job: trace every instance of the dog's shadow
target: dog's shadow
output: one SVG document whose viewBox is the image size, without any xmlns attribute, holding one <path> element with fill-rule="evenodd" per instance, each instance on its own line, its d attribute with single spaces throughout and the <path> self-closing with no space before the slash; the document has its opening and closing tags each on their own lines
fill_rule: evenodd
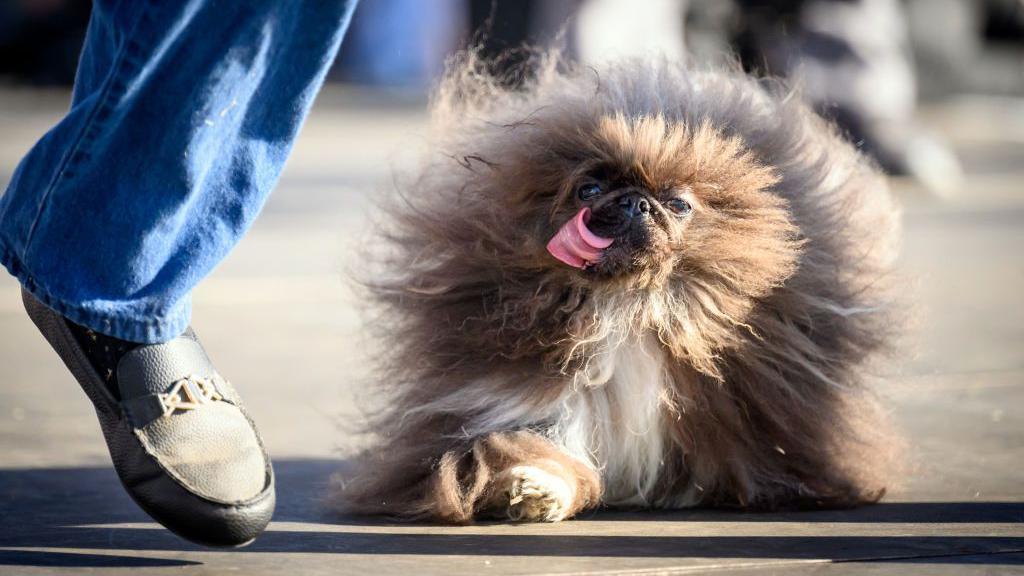
<svg viewBox="0 0 1024 576">
<path fill-rule="evenodd" d="M 995 564 L 1020 561 L 1021 555 L 1006 553 L 1024 550 L 1024 538 L 1012 536 L 948 536 L 935 529 L 927 536 L 816 535 L 815 524 L 892 523 L 934 524 L 991 523 L 1019 523 L 1024 521 L 1024 503 L 968 502 L 884 503 L 853 510 L 780 513 L 749 513 L 709 510 L 652 513 L 603 511 L 586 514 L 575 529 L 554 534 L 544 528 L 494 532 L 448 528 L 424 532 L 423 527 L 374 518 L 337 517 L 322 504 L 329 477 L 343 466 L 334 460 L 276 460 L 278 503 L 274 525 L 246 551 L 257 552 L 418 555 L 682 558 L 758 558 L 864 560 L 870 559 Z M 125 494 L 111 468 L 0 469 L 0 566 L 95 567 L 155 567 L 197 564 L 179 553 L 203 550 L 155 527 Z M 739 536 L 704 536 L 685 529 L 673 530 L 665 522 L 796 522 L 810 525 L 805 535 Z M 601 535 L 593 521 L 637 522 L 635 535 Z M 175 552 L 166 558 L 86 553 L 117 550 Z M 659 531 L 653 531 L 641 523 L 659 521 Z M 830 534 L 845 532 L 832 526 Z"/>
</svg>

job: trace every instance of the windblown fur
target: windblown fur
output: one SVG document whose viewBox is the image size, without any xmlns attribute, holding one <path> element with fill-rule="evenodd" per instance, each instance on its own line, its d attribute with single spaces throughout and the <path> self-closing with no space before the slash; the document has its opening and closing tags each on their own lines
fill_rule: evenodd
<svg viewBox="0 0 1024 576">
<path fill-rule="evenodd" d="M 894 254 L 897 214 L 882 176 L 832 128 L 782 88 L 730 71 L 698 70 L 658 61 L 631 61 L 578 69 L 544 57 L 522 87 L 506 89 L 468 52 L 453 66 L 434 97 L 431 149 L 416 172 L 398 180 L 398 194 L 389 205 L 369 292 L 380 309 L 381 346 L 387 351 L 377 378 L 388 402 L 369 424 L 376 443 L 359 457 L 355 475 L 337 482 L 336 501 L 344 510 L 464 523 L 486 515 L 553 521 L 599 505 L 669 508 L 703 505 L 759 507 L 853 505 L 878 499 L 889 481 L 890 437 L 884 416 L 865 383 L 869 362 L 888 347 L 894 325 L 885 288 Z M 686 221 L 667 219 L 654 230 L 651 249 L 601 273 L 564 266 L 544 250 L 547 239 L 579 208 L 573 190 L 594 169 L 657 196 L 665 190 L 685 190 L 695 208 Z"/>
</svg>

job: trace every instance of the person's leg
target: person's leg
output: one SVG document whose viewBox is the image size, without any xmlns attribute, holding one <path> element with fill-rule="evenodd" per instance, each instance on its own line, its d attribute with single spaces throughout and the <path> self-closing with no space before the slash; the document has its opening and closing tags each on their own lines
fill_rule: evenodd
<svg viewBox="0 0 1024 576">
<path fill-rule="evenodd" d="M 935 193 L 951 193 L 962 176 L 957 158 L 938 139 L 925 133 L 916 122 L 916 76 L 908 45 L 908 33 L 903 4 L 896 0 L 790 0 L 768 3 L 751 0 L 739 0 L 741 29 L 737 40 L 739 51 L 748 65 L 792 78 L 804 97 L 825 115 L 832 118 L 889 173 L 912 176 Z"/>
<path fill-rule="evenodd" d="M 228 253 L 252 222 L 277 179 L 298 130 L 336 52 L 355 1 L 320 2 L 261 0 L 222 3 L 203 0 L 163 3 L 99 0 L 95 4 L 69 113 L 23 159 L 0 203 L 0 260 L 36 298 L 78 324 L 128 341 L 154 343 L 168 340 L 182 333 L 188 323 L 190 290 Z"/>
<path fill-rule="evenodd" d="M 118 476 L 137 503 L 160 523 L 186 538 L 210 545 L 243 545 L 266 527 L 274 508 L 274 479 L 270 459 L 234 388 L 217 373 L 188 324 L 190 291 L 234 245 L 251 224 L 280 173 L 292 143 L 346 29 L 356 0 L 278 2 L 269 0 L 154 3 L 129 0 L 98 0 L 94 6 L 69 113 L 22 161 L 0 203 L 0 260 L 22 282 L 26 310 L 93 402 Z"/>
</svg>

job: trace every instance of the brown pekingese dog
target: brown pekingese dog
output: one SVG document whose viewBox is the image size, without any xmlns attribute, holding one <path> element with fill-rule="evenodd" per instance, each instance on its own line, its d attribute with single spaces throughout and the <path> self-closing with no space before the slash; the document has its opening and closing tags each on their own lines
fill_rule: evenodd
<svg viewBox="0 0 1024 576">
<path fill-rule="evenodd" d="M 338 483 L 337 500 L 345 511 L 465 523 L 484 516 L 555 522 L 596 506 L 671 508 L 705 505 L 754 507 L 847 506 L 878 500 L 887 484 L 891 440 L 883 413 L 864 383 L 867 361 L 888 347 L 894 326 L 886 290 L 899 218 L 882 176 L 836 130 L 779 87 L 730 71 L 697 70 L 664 62 L 628 61 L 597 68 L 570 67 L 552 57 L 543 58 L 522 86 L 508 89 L 469 52 L 450 70 L 434 98 L 432 151 L 389 206 L 370 294 L 381 307 L 385 361 L 377 377 L 389 400 L 370 425 L 377 443 L 359 457 L 356 475 Z"/>
</svg>

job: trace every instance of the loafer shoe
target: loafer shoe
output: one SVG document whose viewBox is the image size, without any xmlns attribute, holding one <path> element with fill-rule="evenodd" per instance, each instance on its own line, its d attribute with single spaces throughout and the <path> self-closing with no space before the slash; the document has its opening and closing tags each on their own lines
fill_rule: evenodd
<svg viewBox="0 0 1024 576">
<path fill-rule="evenodd" d="M 117 364 L 117 383 L 120 399 L 114 397 L 74 337 L 64 317 L 45 306 L 26 291 L 22 291 L 25 310 L 77 380 L 94 405 L 117 474 L 129 494 L 148 515 L 179 536 L 201 544 L 213 546 L 242 546 L 254 540 L 269 523 L 275 506 L 274 477 L 271 462 L 252 421 L 232 386 L 217 373 L 192 330 L 166 343 L 139 346 L 126 353 Z"/>
</svg>

